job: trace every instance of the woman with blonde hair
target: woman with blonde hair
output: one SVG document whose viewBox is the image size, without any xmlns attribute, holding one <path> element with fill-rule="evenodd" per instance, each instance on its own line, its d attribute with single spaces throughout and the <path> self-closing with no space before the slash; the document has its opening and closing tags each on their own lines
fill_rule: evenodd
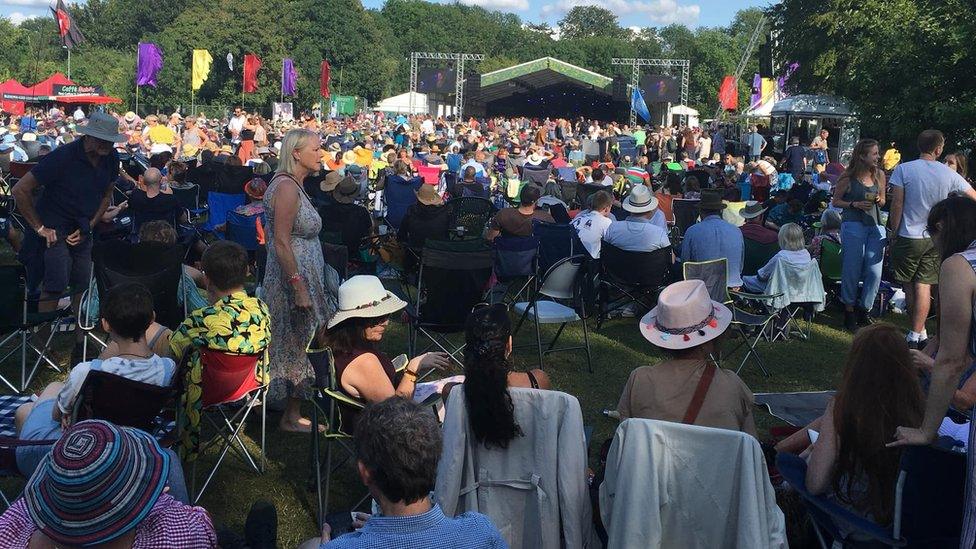
<svg viewBox="0 0 976 549">
<path fill-rule="evenodd" d="M 778 242 L 780 249 L 765 265 L 758 270 L 757 275 L 751 276 L 743 276 L 743 286 L 747 291 L 757 293 L 765 293 L 767 285 L 779 262 L 786 262 L 797 267 L 803 267 L 810 263 L 812 257 L 805 247 L 805 242 L 802 228 L 794 223 L 788 223 L 779 228 L 778 235 Z"/>
<path fill-rule="evenodd" d="M 333 268 L 325 264 L 318 236 L 323 222 L 301 184 L 308 175 L 320 169 L 320 137 L 309 130 L 295 129 L 288 132 L 283 139 L 277 172 L 263 196 L 267 222 L 267 265 L 263 283 L 265 298 L 274 321 L 271 325 L 272 338 L 269 350 L 273 376 L 270 400 L 276 400 L 287 397 L 287 403 L 278 427 L 285 431 L 309 431 L 311 422 L 301 416 L 302 388 L 311 368 L 305 350 L 317 326 L 326 325 L 337 309 L 338 275 Z"/>
</svg>

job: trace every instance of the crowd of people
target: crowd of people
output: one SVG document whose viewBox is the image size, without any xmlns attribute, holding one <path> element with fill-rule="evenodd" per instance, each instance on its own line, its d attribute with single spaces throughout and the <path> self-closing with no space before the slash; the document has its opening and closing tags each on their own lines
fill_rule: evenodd
<svg viewBox="0 0 976 549">
<path fill-rule="evenodd" d="M 736 373 L 717 364 L 737 307 L 730 296 L 765 295 L 796 273 L 817 273 L 834 253 L 841 266 L 837 304 L 854 338 L 836 396 L 820 418 L 775 447 L 808 458 L 807 487 L 883 525 L 892 522 L 901 445 L 928 444 L 949 431 L 968 449 L 970 433 L 945 417 L 950 405 L 965 413 L 976 399 L 968 378 L 976 348 L 976 191 L 967 179 L 965 154 L 945 154 L 943 133 L 928 129 L 918 136 L 918 160 L 901 163 L 901 152 L 870 139 L 859 140 L 846 167 L 831 157 L 830 133 L 822 130 L 807 146 L 794 139 L 778 161 L 768 153 L 769 140 L 754 125 L 734 144 L 724 128 L 637 126 L 580 119 L 487 118 L 460 122 L 432 116 L 367 113 L 344 119 L 267 120 L 238 106 L 224 117 L 95 112 L 78 117 L 53 108 L 10 119 L 0 132 L 0 175 L 25 162 L 29 168 L 8 190 L 16 205 L 1 229 L 26 269 L 26 284 L 41 311 L 54 310 L 65 295 L 81 319 L 80 292 L 92 279 L 92 245 L 121 240 L 186 246 L 179 292 L 188 316 L 171 329 L 159 324 L 151 293 L 139 283 L 118 284 L 99 300 L 98 318 L 110 342 L 95 359 L 85 356 L 84 331 L 78 329 L 66 379 L 44 388 L 15 414 L 18 437 L 29 442 L 15 452 L 19 472 L 30 480 L 24 494 L 0 518 L 0 535 L 15 547 L 92 546 L 144 547 L 164 538 L 186 547 L 216 547 L 217 535 L 206 511 L 191 505 L 180 465 L 198 459 L 204 399 L 201 390 L 207 350 L 260 357 L 254 367 L 254 382 L 271 386 L 263 405 L 280 411 L 279 430 L 312 433 L 318 428 L 302 412 L 315 378 L 332 375 L 340 393 L 338 433 L 353 438 L 357 473 L 379 512 L 355 519 L 353 532 L 335 537 L 328 523 L 308 547 L 502 547 L 519 544 L 501 518 L 470 512 L 444 514 L 437 496 L 444 435 L 436 415 L 412 401 L 425 373 L 449 369 L 454 358 L 463 365 L 463 377 L 442 388 L 441 406 L 463 404 L 473 445 L 504 454 L 533 433 L 512 398 L 520 390 L 557 390 L 543 369 L 517 370 L 512 359 L 514 330 L 503 283 L 484 288 L 486 302 L 473 307 L 465 323 L 463 357 L 435 351 L 396 361 L 382 341 L 391 321 L 407 317 L 405 296 L 388 288 L 395 279 L 411 285 L 426 241 L 458 239 L 484 240 L 486 246 L 538 234 L 540 227 L 571 227 L 584 264 L 597 265 L 610 246 L 632 256 L 670 250 L 666 283 L 651 308 L 639 301 L 609 304 L 611 314 L 639 318 L 638 331 L 667 360 L 635 368 L 623 386 L 614 415 L 733 430 L 757 438 L 753 393 Z M 96 420 L 73 422 L 72 411 L 87 376 L 94 370 L 165 388 L 180 380 L 179 443 L 170 451 L 144 432 Z M 199 223 L 176 195 L 184 189 L 230 194 L 217 173 L 232 173 L 240 200 L 228 209 L 254 231 L 257 249 L 245 249 L 230 232 L 231 219 Z M 911 325 L 907 335 L 877 319 L 889 299 L 882 284 L 903 289 Z M 473 197 L 485 202 L 490 213 L 474 232 L 453 222 L 452 202 Z M 684 274 L 682 266 L 717 261 L 725 262 L 724 288 Z M 976 487 L 970 458 L 965 525 L 976 524 Z M 600 285 L 600 268 L 586 267 L 578 282 L 584 295 Z M 334 359 L 330 374 L 309 358 L 314 348 L 329 348 Z M 822 307 L 828 298 L 810 287 L 797 289 Z M 788 318 L 780 313 L 771 328 L 789 336 Z M 89 495 L 98 488 L 112 493 L 113 506 Z M 936 309 L 938 334 L 928 335 L 925 322 Z M 966 528 L 962 547 L 972 547 L 976 528 Z M 597 497 L 562 505 L 591 509 Z M 587 468 L 562 473 L 591 482 Z M 328 260 L 335 247 L 344 251 L 339 262 Z M 770 545 L 785 544 L 771 529 Z M 85 464 L 104 460 L 96 472 Z"/>
</svg>

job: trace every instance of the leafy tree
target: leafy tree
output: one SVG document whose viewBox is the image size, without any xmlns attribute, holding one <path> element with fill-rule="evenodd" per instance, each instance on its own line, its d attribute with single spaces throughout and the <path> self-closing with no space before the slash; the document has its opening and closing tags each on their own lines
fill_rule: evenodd
<svg viewBox="0 0 976 549">
<path fill-rule="evenodd" d="M 573 39 L 593 37 L 628 38 L 628 31 L 620 27 L 617 16 L 611 11 L 599 6 L 574 6 L 559 22 L 562 39 Z"/>
</svg>

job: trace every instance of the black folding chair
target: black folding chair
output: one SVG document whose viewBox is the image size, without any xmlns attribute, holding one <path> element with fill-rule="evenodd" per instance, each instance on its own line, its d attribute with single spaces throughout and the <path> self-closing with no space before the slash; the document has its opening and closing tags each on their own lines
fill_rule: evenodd
<svg viewBox="0 0 976 549">
<path fill-rule="evenodd" d="M 546 169 L 532 168 L 528 166 L 523 167 L 522 180 L 539 185 L 544 188 L 551 175 L 551 169 Z"/>
<path fill-rule="evenodd" d="M 611 303 L 617 308 L 633 304 L 640 309 L 649 309 L 653 307 L 659 293 L 665 287 L 672 265 L 672 250 L 670 246 L 649 252 L 626 251 L 604 241 L 601 245 L 599 302 L 600 308 L 597 330 L 608 317 Z"/>
<path fill-rule="evenodd" d="M 173 382 L 165 387 L 128 379 L 119 375 L 91 369 L 86 376 L 73 410 L 74 422 L 92 419 L 101 419 L 118 425 L 136 428 L 153 434 L 160 438 L 169 434 L 166 423 L 160 421 L 164 410 L 174 408 L 180 376 L 174 373 Z"/>
<path fill-rule="evenodd" d="M 187 315 L 185 294 L 181 306 L 179 296 L 179 285 L 183 271 L 184 248 L 178 244 L 170 246 L 162 243 L 150 242 L 131 243 L 123 241 L 111 241 L 97 244 L 93 247 L 94 277 L 100 296 L 104 297 L 112 287 L 125 282 L 137 282 L 148 288 L 153 297 L 156 322 L 173 330 L 177 329 Z"/>
<path fill-rule="evenodd" d="M 473 306 L 482 301 L 491 275 L 493 264 L 492 250 L 484 240 L 471 239 L 460 241 L 445 241 L 427 240 L 421 255 L 418 286 L 415 301 L 407 309 L 409 318 L 410 336 L 409 340 L 410 356 L 420 355 L 417 345 L 417 336 L 422 335 L 431 341 L 430 347 L 435 347 L 449 354 L 460 365 L 464 365 L 457 355 L 464 349 L 464 344 L 453 343 L 448 336 L 464 332 L 467 317 Z"/>
<path fill-rule="evenodd" d="M 533 222 L 533 234 L 539 238 L 540 245 L 539 260 L 539 271 L 544 273 L 548 271 L 554 264 L 563 259 L 580 254 L 586 253 L 575 229 L 569 224 L 559 224 L 540 222 Z"/>
<path fill-rule="evenodd" d="M 494 302 L 497 295 L 502 293 L 502 301 L 508 303 L 518 298 L 535 282 L 538 269 L 539 245 L 539 238 L 535 236 L 518 237 L 514 236 L 498 236 L 492 243 L 494 250 L 494 273 L 498 283 L 491 293 L 490 301 Z M 513 293 L 512 287 L 516 289 Z"/>
<path fill-rule="evenodd" d="M 593 184 L 578 184 L 576 188 L 576 204 L 582 209 L 588 209 L 590 206 L 590 197 L 597 192 L 602 191 L 613 192 L 613 187 Z"/>
<path fill-rule="evenodd" d="M 678 229 L 682 237 L 690 226 L 694 225 L 698 220 L 699 214 L 698 205 L 701 201 L 697 199 L 683 199 L 675 198 L 672 202 L 672 210 L 675 221 L 675 225 Z"/>
<path fill-rule="evenodd" d="M 490 219 L 496 210 L 493 204 L 488 199 L 477 197 L 460 197 L 448 201 L 447 206 L 449 210 L 449 229 L 461 238 L 481 238 Z"/>
</svg>

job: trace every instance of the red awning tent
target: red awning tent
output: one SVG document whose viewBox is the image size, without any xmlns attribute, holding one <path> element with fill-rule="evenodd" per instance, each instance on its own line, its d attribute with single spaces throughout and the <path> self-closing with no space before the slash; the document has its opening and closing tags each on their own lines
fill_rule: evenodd
<svg viewBox="0 0 976 549">
<path fill-rule="evenodd" d="M 54 96 L 54 87 L 58 85 L 75 85 L 75 83 L 60 72 L 56 72 L 46 79 L 31 86 L 27 87 L 12 79 L 0 84 L 0 99 L 6 94 L 14 94 L 21 96 L 33 98 L 31 102 L 52 101 L 68 104 L 97 104 L 122 103 L 121 99 L 109 96 L 88 96 L 76 95 Z M 25 100 L 2 100 L 0 107 L 3 111 L 14 114 L 23 114 L 25 110 Z"/>
</svg>

